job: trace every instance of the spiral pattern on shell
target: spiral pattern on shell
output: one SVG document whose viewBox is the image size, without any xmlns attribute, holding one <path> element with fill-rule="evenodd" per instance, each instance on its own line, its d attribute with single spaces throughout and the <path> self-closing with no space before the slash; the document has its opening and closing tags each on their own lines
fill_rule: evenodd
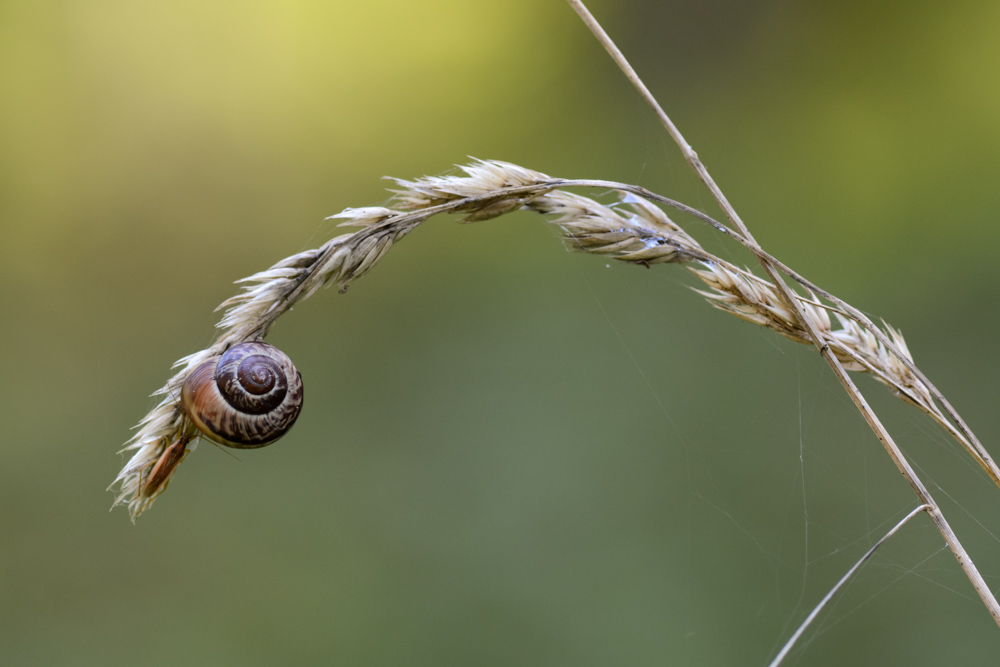
<svg viewBox="0 0 1000 667">
<path fill-rule="evenodd" d="M 257 448 L 273 443 L 289 430 L 298 416 L 303 402 L 303 386 L 300 374 L 287 356 L 274 346 L 260 342 L 245 342 L 232 347 L 222 355 L 208 359 L 193 370 L 184 383 L 181 395 L 183 409 L 202 434 L 217 443 L 236 448 Z"/>
</svg>

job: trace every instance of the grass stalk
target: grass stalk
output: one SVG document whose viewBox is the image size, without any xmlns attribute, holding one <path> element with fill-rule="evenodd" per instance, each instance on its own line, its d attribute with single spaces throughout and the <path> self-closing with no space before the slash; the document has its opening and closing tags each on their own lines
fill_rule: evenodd
<svg viewBox="0 0 1000 667">
<path fill-rule="evenodd" d="M 769 667 L 778 667 L 805 631 L 835 595 L 850 579 L 874 554 L 879 547 L 915 516 L 931 508 L 927 505 L 921 505 L 915 508 L 896 524 L 873 545 L 864 554 L 842 577 L 826 594 L 819 603 L 815 606 L 781 649 L 769 665 Z"/>
<path fill-rule="evenodd" d="M 783 280 L 780 266 L 762 252 L 749 230 L 729 202 L 693 149 L 661 107 L 624 56 L 597 21 L 580 0 L 567 0 L 630 81 L 653 109 L 680 149 L 688 163 L 712 194 L 718 204 L 737 231 L 739 240 L 752 250 L 786 305 L 794 312 L 797 320 L 832 370 L 901 473 L 924 505 L 939 531 L 996 623 L 1000 626 L 1000 606 L 968 554 L 951 528 L 940 509 L 901 451 L 849 376 L 842 363 L 832 351 L 803 309 L 799 300 Z M 971 451 L 979 463 L 984 466 L 996 483 L 1000 484 L 995 465 L 988 453 L 954 409 L 935 388 L 939 400 L 957 423 L 956 431 L 967 438 Z M 893 353 L 897 361 L 905 365 L 908 359 L 910 371 L 917 372 L 911 360 L 896 347 L 883 339 L 883 344 Z M 870 325 L 867 318 L 857 320 Z M 933 387 L 928 381 L 924 386 Z M 869 330 L 877 329 L 873 324 Z"/>
</svg>

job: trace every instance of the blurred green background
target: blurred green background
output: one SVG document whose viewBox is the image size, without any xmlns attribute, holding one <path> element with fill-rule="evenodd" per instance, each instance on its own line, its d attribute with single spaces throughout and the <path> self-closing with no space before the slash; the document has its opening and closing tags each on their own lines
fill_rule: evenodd
<svg viewBox="0 0 1000 667">
<path fill-rule="evenodd" d="M 204 444 L 181 466 L 168 491 L 134 527 L 105 490 L 124 462 L 116 453 L 179 358 L 211 343 L 216 305 L 234 292 L 233 281 L 339 233 L 324 216 L 386 199 L 383 177 L 442 173 L 472 156 L 513 161 L 553 175 L 630 181 L 718 213 L 661 128 L 566 5 L 561 1 L 176 2 L 4 0 L 0 3 L 0 278 L 3 453 L 0 469 L 0 665 L 763 665 L 836 579 L 917 501 L 814 352 L 707 308 L 680 267 L 644 270 L 565 252 L 553 230 L 526 212 L 469 227 L 434 219 L 405 240 L 346 295 L 323 291 L 280 320 L 269 339 L 293 357 L 307 382 L 305 411 L 291 435 L 265 450 L 229 453 Z M 593 1 L 592 7 L 674 118 L 764 246 L 840 297 L 902 329 L 917 359 L 993 452 L 1000 455 L 997 370 L 1000 131 L 1000 4 L 981 2 L 804 2 L 709 0 Z M 823 616 L 786 665 L 993 665 L 1000 634 L 925 516 L 918 518 L 884 547 Z M 922 472 L 991 585 L 1000 586 L 1000 495 L 939 430 L 866 377 L 861 385 Z M 750 258 L 685 220 L 704 243 L 740 263 Z"/>
</svg>

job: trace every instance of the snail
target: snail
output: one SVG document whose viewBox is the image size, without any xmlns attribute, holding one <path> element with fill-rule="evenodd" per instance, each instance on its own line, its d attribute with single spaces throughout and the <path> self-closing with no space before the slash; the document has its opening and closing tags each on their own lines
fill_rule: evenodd
<svg viewBox="0 0 1000 667">
<path fill-rule="evenodd" d="M 300 374 L 287 356 L 274 346 L 260 342 L 245 342 L 233 346 L 223 354 L 206 360 L 190 373 L 182 388 L 181 400 L 184 411 L 202 434 L 216 443 L 237 448 L 258 448 L 273 443 L 291 428 L 299 414 L 303 399 L 303 386 Z"/>
</svg>

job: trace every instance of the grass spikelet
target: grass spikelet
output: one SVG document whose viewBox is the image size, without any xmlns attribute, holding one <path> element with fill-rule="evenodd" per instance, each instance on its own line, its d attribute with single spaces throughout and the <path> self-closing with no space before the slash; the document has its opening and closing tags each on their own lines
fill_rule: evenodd
<svg viewBox="0 0 1000 667">
<path fill-rule="evenodd" d="M 773 283 L 705 251 L 698 242 L 661 209 L 639 194 L 641 187 L 598 181 L 559 179 L 506 162 L 475 160 L 455 174 L 409 180 L 393 179 L 397 187 L 389 206 L 348 208 L 330 218 L 358 230 L 334 238 L 318 248 L 293 255 L 260 272 L 238 281 L 241 291 L 221 304 L 220 334 L 210 347 L 180 359 L 173 367 L 179 369 L 156 394 L 164 397 L 140 422 L 138 430 L 122 451 L 135 452 L 114 481 L 115 504 L 127 504 L 133 520 L 150 506 L 169 481 L 173 467 L 153 489 L 149 482 L 150 471 L 167 455 L 177 458 L 176 443 L 191 440 L 188 450 L 194 449 L 197 434 L 178 404 L 179 391 L 189 373 L 204 360 L 240 342 L 263 339 L 275 321 L 296 303 L 325 286 L 338 285 L 342 290 L 372 269 L 393 245 L 435 213 L 463 214 L 465 222 L 488 220 L 522 208 L 542 215 L 561 230 L 568 248 L 636 265 L 684 264 L 708 289 L 698 290 L 715 308 L 776 332 L 795 342 L 811 344 L 810 335 Z M 868 373 L 943 425 L 989 472 L 991 462 L 952 425 L 935 403 L 934 395 L 912 369 L 912 360 L 901 333 L 886 325 L 880 333 L 839 305 L 824 305 L 810 287 L 805 295 L 794 294 L 799 309 L 823 342 L 848 370 Z M 620 197 L 610 205 L 564 190 L 578 186 L 617 188 Z M 701 213 L 653 193 L 646 194 L 695 215 L 718 229 L 724 227 Z M 829 311 L 833 311 L 840 328 L 833 329 Z"/>
</svg>

